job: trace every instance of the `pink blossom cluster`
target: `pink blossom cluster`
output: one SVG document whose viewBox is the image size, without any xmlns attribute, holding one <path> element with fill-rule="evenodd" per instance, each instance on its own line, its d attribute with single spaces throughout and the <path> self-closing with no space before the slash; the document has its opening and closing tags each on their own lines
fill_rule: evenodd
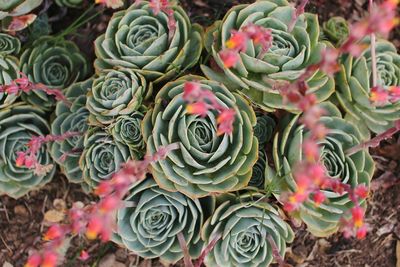
<svg viewBox="0 0 400 267">
<path fill-rule="evenodd" d="M 233 130 L 233 124 L 235 120 L 236 111 L 231 108 L 227 108 L 218 103 L 216 96 L 214 95 L 212 91 L 201 88 L 201 84 L 197 82 L 186 82 L 184 86 L 184 90 L 183 99 L 189 103 L 187 106 L 187 112 L 190 114 L 196 114 L 205 117 L 209 111 L 212 109 L 216 110 L 219 114 L 217 118 L 218 127 L 217 132 L 218 135 L 227 134 L 231 134 Z"/>
<path fill-rule="evenodd" d="M 42 91 L 46 93 L 46 94 L 50 96 L 54 96 L 57 101 L 62 101 L 69 105 L 71 104 L 65 97 L 60 89 L 51 89 L 41 83 L 36 84 L 30 81 L 29 80 L 28 78 L 24 73 L 20 72 L 21 77 L 14 80 L 9 84 L 7 85 L 0 85 L 0 92 L 10 94 L 18 94 L 22 92 L 26 93 L 37 90 L 38 91 Z"/>
<path fill-rule="evenodd" d="M 34 136 L 31 139 L 27 144 L 28 149 L 25 151 L 20 151 L 16 153 L 17 155 L 16 162 L 16 166 L 21 167 L 25 167 L 29 169 L 33 169 L 35 174 L 39 176 L 45 175 L 47 173 L 53 168 L 52 164 L 47 165 L 43 165 L 38 162 L 37 156 L 42 146 L 47 143 L 58 141 L 62 141 L 74 136 L 83 135 L 79 132 L 67 132 L 62 135 L 58 136 L 59 135 Z"/>
<path fill-rule="evenodd" d="M 390 103 L 394 103 L 399 101 L 400 99 L 400 86 L 390 86 L 389 88 L 385 88 L 381 86 L 377 86 L 372 88 L 370 94 L 370 98 L 371 102 L 378 106 L 383 106 Z"/>
<path fill-rule="evenodd" d="M 273 39 L 271 30 L 258 25 L 249 24 L 237 31 L 232 31 L 230 39 L 225 43 L 226 48 L 219 52 L 219 55 L 225 67 L 230 68 L 236 65 L 240 58 L 239 53 L 247 50 L 248 41 L 252 40 L 254 44 L 262 46 L 261 52 L 257 57 L 261 57 L 271 48 Z"/>
</svg>

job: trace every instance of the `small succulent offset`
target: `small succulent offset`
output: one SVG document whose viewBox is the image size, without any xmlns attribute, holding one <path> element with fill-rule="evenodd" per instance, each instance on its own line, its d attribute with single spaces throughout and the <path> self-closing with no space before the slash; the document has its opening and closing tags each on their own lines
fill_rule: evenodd
<svg viewBox="0 0 400 267">
<path fill-rule="evenodd" d="M 55 1 L 59 6 L 63 6 L 71 8 L 81 8 L 83 4 L 84 1 L 82 0 L 55 0 Z"/>
<path fill-rule="evenodd" d="M 143 76 L 128 69 L 122 69 L 118 70 L 114 70 L 101 74 L 93 83 L 92 89 L 89 93 L 87 103 L 87 107 L 91 113 L 89 119 L 90 123 L 94 125 L 108 125 L 114 122 L 117 117 L 121 115 L 128 115 L 139 109 L 146 94 L 151 93 L 147 86 L 147 82 Z"/>
<path fill-rule="evenodd" d="M 156 96 L 154 109 L 147 112 L 143 122 L 143 132 L 148 154 L 154 154 L 159 146 L 163 146 L 174 143 L 180 143 L 180 149 L 170 152 L 165 160 L 151 164 L 150 170 L 160 187 L 169 191 L 178 191 L 193 198 L 197 198 L 212 194 L 233 191 L 241 189 L 247 185 L 252 175 L 252 167 L 257 160 L 258 146 L 258 141 L 253 135 L 253 127 L 257 121 L 254 112 L 248 103 L 238 94 L 229 92 L 227 88 L 218 82 L 209 81 L 197 76 L 185 76 L 164 86 Z M 217 111 L 211 109 L 204 117 L 188 113 L 186 102 L 183 98 L 184 84 L 189 81 L 197 81 L 203 89 L 210 90 L 224 107 L 234 109 L 236 113 L 232 133 L 219 135 L 217 131 Z"/>
<path fill-rule="evenodd" d="M 1 33 L 0 34 L 0 55 L 18 55 L 20 51 L 21 48 L 21 44 L 18 38 L 12 36 L 7 34 Z"/>
<path fill-rule="evenodd" d="M 17 152 L 23 152 L 28 149 L 27 145 L 33 136 L 43 136 L 50 133 L 50 127 L 44 118 L 45 114 L 39 109 L 35 107 L 21 103 L 17 103 L 9 107 L 0 110 L 0 195 L 4 194 L 14 198 L 18 198 L 28 193 L 29 191 L 38 189 L 50 181 L 55 173 L 55 168 L 54 164 L 49 172 L 40 175 L 35 173 L 33 169 L 30 169 L 24 166 L 18 166 L 17 161 Z M 48 151 L 46 146 L 42 146 L 38 152 L 37 157 L 38 162 L 43 165 L 51 166 L 53 161 Z"/>
<path fill-rule="evenodd" d="M 254 134 L 257 138 L 259 142 L 259 146 L 262 147 L 266 145 L 270 140 L 273 136 L 274 130 L 275 132 L 276 123 L 272 117 L 265 113 L 261 112 L 256 112 L 257 122 L 254 128 Z"/>
<path fill-rule="evenodd" d="M 328 134 L 323 140 L 319 141 L 320 151 L 320 157 L 319 161 L 322 162 L 326 170 L 326 174 L 333 179 L 339 179 L 343 183 L 349 185 L 353 188 L 364 183 L 368 188 L 374 172 L 374 163 L 372 158 L 365 149 L 351 155 L 345 154 L 349 149 L 360 144 L 362 139 L 360 132 L 355 125 L 341 118 L 341 112 L 332 104 L 326 102 L 323 106 L 327 112 L 326 116 L 321 117 L 320 121 L 328 130 Z M 274 161 L 278 177 L 284 180 L 282 190 L 296 191 L 297 186 L 293 176 L 292 171 L 296 164 L 304 159 L 304 153 L 302 150 L 302 142 L 310 137 L 310 132 L 302 125 L 298 121 L 298 115 L 288 120 L 282 120 L 281 132 L 277 133 L 274 140 Z M 348 193 L 340 194 L 332 191 L 322 190 L 328 200 L 318 206 L 311 200 L 307 200 L 300 208 L 297 215 L 307 226 L 309 231 L 316 236 L 327 236 L 337 231 L 340 225 L 340 220 L 343 216 L 354 204 L 350 199 Z"/>
<path fill-rule="evenodd" d="M 41 4 L 43 0 L 3 0 L 1 1 L 0 2 L 0 20 L 3 20 L 4 18 L 24 15 L 30 12 Z"/>
<path fill-rule="evenodd" d="M 336 46 L 339 46 L 349 37 L 350 33 L 350 29 L 349 24 L 345 18 L 341 17 L 332 17 L 327 21 L 323 23 L 323 33 L 324 37 L 325 37 Z"/>
<path fill-rule="evenodd" d="M 193 67 L 198 62 L 202 49 L 202 28 L 196 24 L 191 24 L 187 15 L 183 9 L 176 5 L 172 5 L 171 10 L 175 19 L 175 31 L 169 28 L 171 22 L 167 14 L 162 10 L 155 15 L 148 1 L 140 1 L 140 3 L 133 5 L 126 10 L 114 13 L 113 17 L 110 21 L 106 33 L 98 38 L 95 43 L 95 48 L 97 59 L 95 62 L 95 67 L 97 71 L 118 67 L 125 67 L 139 72 L 146 77 L 147 81 L 156 83 L 170 79 L 186 69 Z"/>
<path fill-rule="evenodd" d="M 34 83 L 41 83 L 51 89 L 64 89 L 76 82 L 84 80 L 88 75 L 90 71 L 90 66 L 88 62 L 77 46 L 72 42 L 54 37 L 46 36 L 37 40 L 27 49 L 22 53 L 20 61 L 21 71 L 26 74 L 30 81 Z M 32 92 L 26 93 L 22 95 L 24 101 L 39 107 L 45 110 L 49 110 L 55 104 L 55 100 L 47 95 L 42 91 L 36 90 Z"/>
<path fill-rule="evenodd" d="M 87 81 L 76 83 L 65 90 L 64 94 L 66 98 L 71 104 L 61 101 L 57 103 L 55 114 L 56 117 L 51 126 L 52 135 L 61 136 L 69 132 L 82 133 L 82 135 L 73 136 L 64 140 L 56 141 L 52 143 L 51 152 L 53 158 L 60 166 L 63 173 L 71 183 L 83 183 L 82 172 L 79 166 L 79 160 L 84 148 L 84 135 L 88 129 L 88 122 L 89 112 L 86 107 L 86 94 L 91 88 L 93 80 L 89 79 Z"/>
<path fill-rule="evenodd" d="M 383 132 L 393 126 L 393 122 L 400 119 L 400 102 L 392 103 L 387 103 L 382 106 L 377 106 L 372 103 L 370 99 L 373 78 L 371 49 L 368 47 L 356 58 L 350 55 L 343 56 L 341 60 L 341 69 L 336 78 L 337 89 L 335 94 L 340 104 L 347 114 L 345 118 L 356 124 L 360 129 L 364 139 L 368 139 L 370 131 L 378 134 Z M 393 86 L 400 86 L 400 56 L 397 52 L 396 47 L 391 43 L 380 39 L 376 44 L 377 71 L 378 85 L 388 90 Z M 364 40 L 364 44 L 369 45 L 369 40 Z"/>
<path fill-rule="evenodd" d="M 108 180 L 112 177 L 112 175 L 120 169 L 122 164 L 132 159 L 137 159 L 139 158 L 135 151 L 131 150 L 128 146 L 115 140 L 110 134 L 98 127 L 92 127 L 86 132 L 83 145 L 84 149 L 79 162 L 83 175 L 84 182 L 83 186 L 86 191 L 90 191 L 97 187 L 101 181 Z"/>
<path fill-rule="evenodd" d="M 254 187 L 261 189 L 262 189 L 265 183 L 265 175 L 267 160 L 267 156 L 264 150 L 265 149 L 260 149 L 258 153 L 258 159 L 256 163 L 253 167 L 253 171 L 251 179 L 248 185 Z"/>
<path fill-rule="evenodd" d="M 123 143 L 130 147 L 133 150 L 138 152 L 138 154 L 144 155 L 146 150 L 142 132 L 141 126 L 144 116 L 141 112 L 137 111 L 129 115 L 122 115 L 118 117 L 113 125 L 112 124 L 110 130 L 116 141 Z"/>
<path fill-rule="evenodd" d="M 212 216 L 208 219 L 203 227 L 201 235 L 206 244 L 215 238 L 220 237 L 216 243 L 213 250 L 208 253 L 205 259 L 205 263 L 206 267 L 223 266 L 229 267 L 242 266 L 256 267 L 261 266 L 269 266 L 273 260 L 273 252 L 275 244 L 282 258 L 285 254 L 286 244 L 292 242 L 294 235 L 293 231 L 287 223 L 282 220 L 277 210 L 269 204 L 264 201 L 260 201 L 261 195 L 254 193 L 250 195 L 241 195 L 239 199 L 233 194 L 220 197 L 219 202 L 220 202 Z"/>
<path fill-rule="evenodd" d="M 322 50 L 328 45 L 319 41 L 320 33 L 318 19 L 316 15 L 305 13 L 299 16 L 293 28 L 290 29 L 293 15 L 296 10 L 285 0 L 261 0 L 249 5 L 239 5 L 231 9 L 225 16 L 222 21 L 215 22 L 206 32 L 206 48 L 221 70 L 217 71 L 203 65 L 202 69 L 205 75 L 210 79 L 222 82 L 230 89 L 236 89 L 249 98 L 257 105 L 266 111 L 273 111 L 277 109 L 282 109 L 297 113 L 299 109 L 292 104 L 284 101 L 276 85 L 283 82 L 294 81 L 302 75 L 306 67 L 319 62 Z M 239 61 L 233 68 L 226 68 L 219 52 L 226 48 L 226 44 L 234 31 L 239 31 L 252 24 L 260 26 L 271 30 L 273 39 L 271 48 L 265 52 L 261 46 L 256 44 L 252 41 L 248 41 L 247 50 L 240 53 Z M 317 102 L 321 102 L 327 99 L 334 91 L 334 79 L 317 70 L 307 81 L 310 90 L 315 93 Z"/>
<path fill-rule="evenodd" d="M 163 262 L 172 264 L 183 258 L 183 253 L 178 239 L 178 235 L 182 235 L 188 248 L 190 256 L 194 259 L 198 257 L 204 244 L 200 236 L 200 231 L 203 224 L 208 215 L 213 212 L 214 204 L 213 198 L 208 197 L 201 200 L 191 199 L 179 192 L 170 192 L 159 188 L 153 179 L 150 177 L 133 186 L 125 200 L 128 205 L 118 210 L 117 217 L 117 231 L 114 237 L 114 241 L 124 246 L 136 254 L 147 259 L 159 257 Z"/>
</svg>

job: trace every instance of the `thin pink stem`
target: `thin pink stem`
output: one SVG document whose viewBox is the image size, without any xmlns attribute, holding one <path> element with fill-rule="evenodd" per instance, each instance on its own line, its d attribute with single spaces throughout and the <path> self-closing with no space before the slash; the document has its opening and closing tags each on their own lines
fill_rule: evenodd
<svg viewBox="0 0 400 267">
<path fill-rule="evenodd" d="M 374 32 L 372 32 L 370 37 L 371 39 L 371 49 L 372 67 L 372 87 L 376 87 L 378 85 L 377 82 L 378 81 L 377 77 L 377 68 L 376 49 L 376 36 Z M 373 0 L 369 0 L 369 11 L 372 12 L 374 3 L 373 4 Z"/>
</svg>

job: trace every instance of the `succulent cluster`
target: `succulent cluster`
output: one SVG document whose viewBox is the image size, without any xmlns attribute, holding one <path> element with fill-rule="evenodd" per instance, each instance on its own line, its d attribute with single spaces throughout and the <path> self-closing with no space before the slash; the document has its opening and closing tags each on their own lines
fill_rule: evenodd
<svg viewBox="0 0 400 267">
<path fill-rule="evenodd" d="M 259 0 L 254 3 L 235 6 L 205 31 L 200 25 L 192 24 L 187 14 L 178 4 L 166 1 L 168 6 L 155 8 L 154 1 L 143 0 L 113 14 L 105 33 L 96 38 L 94 69 L 74 41 L 65 39 L 69 35 L 42 36 L 33 42 L 21 44 L 20 39 L 0 32 L 0 194 L 18 198 L 48 183 L 56 172 L 56 164 L 69 182 L 79 184 L 90 194 L 103 181 L 108 181 L 128 160 L 139 160 L 157 153 L 160 147 L 177 143 L 178 149 L 168 152 L 164 159 L 150 164 L 148 177 L 132 185 L 116 215 L 113 241 L 145 259 L 161 258 L 164 263 L 173 264 L 184 258 L 183 241 L 192 259 L 198 259 L 204 249 L 209 250 L 204 261 L 205 266 L 268 266 L 278 257 L 284 257 L 287 244 L 292 242 L 294 234 L 281 207 L 282 195 L 295 192 L 300 187 L 293 174 L 296 167 L 306 156 L 303 144 L 313 136 L 301 118 L 302 110 L 284 97 L 279 85 L 297 82 L 306 71 L 311 72 L 304 85 L 316 98 L 312 100 L 326 111 L 318 121 L 328 131 L 318 142 L 321 157 L 316 160 L 323 165 L 326 176 L 352 188 L 363 185 L 368 189 L 374 172 L 374 163 L 367 149 L 349 153 L 372 135 L 384 132 L 400 119 L 400 102 L 387 101 L 383 106 L 371 103 L 374 60 L 369 38 L 362 40 L 362 51 L 357 55 L 344 54 L 340 57 L 337 75 L 326 75 L 320 67 L 308 69 L 322 60 L 321 55 L 326 48 L 340 47 L 350 35 L 350 28 L 345 19 L 336 17 L 320 26 L 317 14 L 299 13 L 287 0 Z M 316 236 L 327 236 L 339 230 L 343 219 L 354 204 L 348 192 L 339 193 L 329 189 L 321 191 L 326 199 L 322 204 L 308 198 L 293 215 L 307 225 L 307 229 Z M 400 86 L 400 56 L 391 42 L 379 38 L 376 44 L 377 84 L 388 92 Z M 255 39 L 246 39 L 246 47 L 239 51 L 237 64 L 230 68 L 226 67 L 220 52 L 230 47 L 230 39 L 251 24 L 269 30 L 273 39 L 267 50 Z M 38 172 L 19 163 L 17 153 L 28 151 L 32 137 L 50 135 L 55 141 L 40 146 L 37 157 L 38 163 L 47 166 L 46 172 Z M 42 1 L 0 1 L 0 20 L 27 13 L 40 5 Z M 196 83 L 204 94 L 215 96 L 200 103 L 201 112 L 193 112 L 193 103 L 187 100 L 187 83 Z M 221 132 L 219 126 L 224 122 L 221 110 L 208 107 L 216 105 L 233 113 L 232 131 Z M 6 86 L 14 86 L 16 79 L 26 76 L 35 89 L 14 92 L 5 90 Z M 57 5 L 68 8 L 82 8 L 84 0 L 55 0 Z M 63 99 L 57 102 L 57 95 L 62 95 Z"/>
</svg>

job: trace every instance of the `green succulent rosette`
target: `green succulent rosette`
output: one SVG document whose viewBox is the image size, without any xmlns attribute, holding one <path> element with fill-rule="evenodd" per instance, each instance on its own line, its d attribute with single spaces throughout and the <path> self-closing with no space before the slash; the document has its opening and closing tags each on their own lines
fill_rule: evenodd
<svg viewBox="0 0 400 267">
<path fill-rule="evenodd" d="M 3 85 L 10 85 L 13 80 L 17 79 L 20 75 L 19 62 L 17 58 L 13 56 L 9 55 L 5 55 L 0 53 L 0 86 Z M 19 94 L 8 94 L 5 92 L 0 92 L 0 109 L 2 109 L 11 105 L 17 99 Z"/>
<path fill-rule="evenodd" d="M 118 67 L 125 67 L 139 72 L 146 77 L 149 82 L 156 83 L 169 80 L 173 78 L 183 71 L 196 65 L 199 59 L 202 49 L 202 27 L 196 24 L 191 24 L 187 15 L 181 7 L 173 4 L 171 8 L 176 23 L 176 29 L 174 32 L 170 31 L 168 26 L 169 22 L 168 15 L 162 10 L 156 15 L 150 6 L 148 1 L 141 1 L 139 4 L 135 4 L 126 10 L 115 13 L 109 23 L 106 33 L 95 40 L 95 50 L 97 57 L 95 64 L 96 71 Z"/>
<path fill-rule="evenodd" d="M 258 153 L 258 159 L 256 163 L 253 167 L 253 173 L 248 185 L 254 187 L 261 189 L 265 188 L 264 187 L 265 181 L 265 173 L 267 161 L 267 157 L 265 151 L 261 148 Z"/>
<path fill-rule="evenodd" d="M 199 256 L 204 243 L 201 239 L 200 235 L 200 231 L 204 222 L 212 212 L 215 204 L 212 198 L 208 197 L 200 200 L 196 199 L 191 199 L 179 192 L 170 192 L 159 188 L 153 179 L 149 177 L 133 186 L 125 200 L 127 207 L 119 209 L 117 215 L 117 232 L 114 236 L 114 241 L 124 246 L 129 250 L 142 257 L 149 259 L 160 257 L 162 262 L 172 264 L 183 258 L 183 253 L 178 240 L 179 233 L 184 237 L 190 255 L 194 260 Z"/>
<path fill-rule="evenodd" d="M 202 67 L 203 72 L 209 79 L 219 81 L 225 84 L 228 88 L 237 90 L 250 99 L 255 104 L 266 111 L 273 111 L 277 109 L 283 109 L 292 112 L 299 112 L 298 108 L 291 103 L 284 102 L 279 90 L 274 86 L 278 83 L 295 81 L 299 78 L 307 67 L 320 61 L 321 51 L 326 48 L 327 44 L 319 41 L 320 32 L 317 15 L 305 13 L 299 17 L 291 32 L 289 28 L 295 9 L 285 0 L 261 0 L 251 4 L 238 5 L 229 10 L 223 19 L 214 23 L 206 32 L 205 43 L 206 48 L 213 58 L 220 69 L 218 71 L 204 65 Z M 251 23 L 271 30 L 273 39 L 272 46 L 267 52 L 262 52 L 262 47 L 249 40 L 246 51 L 240 53 L 239 62 L 232 68 L 226 68 L 218 52 L 226 48 L 226 42 L 230 39 L 232 31 L 238 31 Z M 335 86 L 334 79 L 316 70 L 307 81 L 310 91 L 316 95 L 317 102 L 321 102 L 327 99 L 334 91 Z"/>
<path fill-rule="evenodd" d="M 115 139 L 116 140 L 127 145 L 133 150 L 138 152 L 138 154 L 144 155 L 146 150 L 142 132 L 141 126 L 144 116 L 141 112 L 137 111 L 129 115 L 123 115 L 118 117 L 113 125 L 111 125 L 110 130 Z"/>
<path fill-rule="evenodd" d="M 202 229 L 201 236 L 207 245 L 211 240 L 220 237 L 216 243 L 212 251 L 206 255 L 205 262 L 206 267 L 223 266 L 229 267 L 242 266 L 256 267 L 261 266 L 269 266 L 273 261 L 273 248 L 269 239 L 272 239 L 277 247 L 281 256 L 284 257 L 287 243 L 293 242 L 294 234 L 290 227 L 279 215 L 278 211 L 272 206 L 264 201 L 260 201 L 262 196 L 256 193 L 239 196 L 239 198 L 235 195 L 222 196 L 218 201 L 220 203 L 211 217 L 206 222 Z"/>
<path fill-rule="evenodd" d="M 369 131 L 379 134 L 392 127 L 394 121 L 400 119 L 400 102 L 391 103 L 381 106 L 374 105 L 370 100 L 370 96 L 372 85 L 372 60 L 370 46 L 361 53 L 358 58 L 348 55 L 343 56 L 341 60 L 341 69 L 336 78 L 336 96 L 341 106 L 347 113 L 345 118 L 356 124 L 360 129 L 364 139 L 369 139 Z M 397 52 L 396 47 L 390 42 L 383 40 L 379 40 L 376 44 L 377 71 L 378 85 L 382 86 L 386 89 L 392 86 L 400 86 L 400 56 Z M 365 40 L 364 44 L 369 45 L 369 40 Z"/>
<path fill-rule="evenodd" d="M 324 37 L 325 37 L 336 46 L 340 46 L 349 36 L 350 34 L 350 30 L 349 23 L 342 17 L 332 17 L 327 21 L 323 23 L 323 33 Z"/>
<path fill-rule="evenodd" d="M 4 33 L 0 33 L 0 55 L 18 55 L 20 51 L 21 47 L 21 44 L 18 38 L 12 36 Z"/>
<path fill-rule="evenodd" d="M 342 118 L 340 111 L 332 104 L 326 103 L 322 106 L 328 111 L 326 116 L 322 117 L 320 120 L 328 130 L 328 134 L 323 140 L 319 141 L 320 151 L 320 161 L 326 169 L 326 174 L 333 179 L 339 179 L 342 183 L 350 185 L 353 188 L 362 184 L 369 187 L 374 171 L 374 161 L 366 149 L 360 151 L 351 155 L 347 154 L 348 150 L 360 144 L 362 140 L 360 132 L 356 126 Z M 273 145 L 274 159 L 277 174 L 283 181 L 282 186 L 282 190 L 295 192 L 297 187 L 292 171 L 296 164 L 304 159 L 302 148 L 302 142 L 310 137 L 310 132 L 301 125 L 298 121 L 298 116 L 295 116 L 289 120 L 282 120 L 281 127 L 282 131 L 276 134 Z M 340 220 L 344 215 L 346 211 L 354 205 L 347 193 L 340 194 L 329 190 L 323 190 L 327 200 L 318 206 L 311 200 L 307 200 L 300 208 L 297 215 L 307 226 L 309 231 L 316 236 L 323 237 L 333 234 L 340 228 Z"/>
<path fill-rule="evenodd" d="M 63 174 L 64 174 L 71 183 L 83 183 L 82 172 L 79 166 L 79 160 L 84 147 L 84 135 L 89 128 L 88 123 L 89 112 L 86 107 L 87 93 L 91 88 L 93 81 L 94 80 L 90 79 L 86 81 L 76 83 L 65 90 L 64 94 L 66 98 L 71 104 L 61 101 L 57 103 L 55 114 L 55 118 L 51 126 L 51 131 L 53 135 L 61 136 L 67 133 L 75 132 L 76 133 L 82 133 L 82 135 L 73 136 L 64 140 L 56 141 L 52 143 L 51 152 L 53 158 L 59 165 Z"/>
<path fill-rule="evenodd" d="M 63 7 L 63 6 L 71 8 L 81 8 L 83 4 L 84 1 L 82 0 L 55 0 L 55 1 L 59 6 Z"/>
<path fill-rule="evenodd" d="M 49 36 L 45 36 L 37 40 L 28 48 L 22 53 L 20 60 L 21 71 L 26 74 L 30 81 L 34 83 L 41 83 L 51 89 L 56 89 L 63 90 L 76 82 L 84 80 L 90 72 L 90 66 L 88 62 L 77 46 L 73 42 Z M 54 97 L 47 95 L 44 91 L 36 90 L 32 92 L 21 94 L 24 101 L 39 107 L 45 110 L 49 110 L 55 103 Z"/>
<path fill-rule="evenodd" d="M 88 95 L 87 106 L 91 114 L 89 118 L 90 123 L 96 125 L 108 125 L 114 122 L 117 117 L 123 115 L 128 115 L 139 109 L 146 94 L 150 93 L 150 91 L 147 87 L 147 82 L 143 76 L 128 69 L 122 69 L 118 70 L 111 70 L 108 72 L 103 74 L 98 78 L 94 80 L 92 88 Z"/>
<path fill-rule="evenodd" d="M 256 112 L 257 123 L 256 124 L 254 128 L 254 134 L 257 138 L 259 142 L 260 147 L 264 146 L 269 142 L 272 137 L 275 130 L 276 124 L 276 123 L 272 117 L 265 113 L 261 112 Z"/>
<path fill-rule="evenodd" d="M 45 114 L 38 108 L 23 103 L 19 103 L 0 110 L 0 195 L 7 195 L 14 198 L 19 198 L 31 191 L 38 189 L 50 181 L 54 175 L 56 170 L 49 152 L 47 146 L 43 145 L 36 154 L 38 163 L 52 168 L 45 174 L 34 173 L 35 171 L 24 166 L 18 166 L 16 161 L 17 157 L 17 152 L 24 152 L 28 149 L 27 145 L 33 136 L 43 136 L 49 134 L 50 128 L 48 124 L 44 118 Z"/>
<path fill-rule="evenodd" d="M 147 112 L 143 122 L 143 132 L 148 154 L 154 154 L 159 146 L 163 146 L 174 143 L 179 143 L 180 149 L 170 152 L 165 160 L 151 164 L 150 170 L 160 187 L 168 191 L 178 191 L 193 198 L 201 197 L 212 194 L 239 190 L 247 185 L 252 175 L 252 167 L 257 159 L 258 141 L 253 135 L 253 127 L 257 121 L 254 112 L 248 103 L 238 94 L 229 92 L 223 84 L 213 81 L 209 81 L 197 76 L 185 76 L 164 86 L 156 96 L 154 109 Z M 205 117 L 188 113 L 186 109 L 187 103 L 183 98 L 184 84 L 188 81 L 198 81 L 202 87 L 214 93 L 219 103 L 225 107 L 236 110 L 236 116 L 233 125 L 233 132 L 229 134 L 217 135 L 217 114 L 216 110 L 210 110 Z"/>
<path fill-rule="evenodd" d="M 30 12 L 41 4 L 43 0 L 0 0 L 0 20 L 3 20 L 4 18 L 18 16 L 24 15 Z"/>
<path fill-rule="evenodd" d="M 111 135 L 104 130 L 98 127 L 92 127 L 85 133 L 83 145 L 84 149 L 80 158 L 79 165 L 83 173 L 83 179 L 85 183 L 83 186 L 86 191 L 91 191 L 97 187 L 100 182 L 111 179 L 112 175 L 120 169 L 122 164 L 130 160 L 139 158 L 135 151 L 130 150 L 128 146 L 115 140 L 112 135 Z"/>
</svg>

